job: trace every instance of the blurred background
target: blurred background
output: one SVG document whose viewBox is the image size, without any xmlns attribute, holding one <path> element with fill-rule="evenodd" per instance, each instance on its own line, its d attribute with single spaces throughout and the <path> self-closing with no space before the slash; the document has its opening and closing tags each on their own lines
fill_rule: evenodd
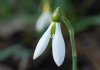
<svg viewBox="0 0 100 70">
<path fill-rule="evenodd" d="M 60 6 L 65 15 L 70 21 L 74 27 L 75 31 L 75 40 L 77 49 L 78 61 L 78 70 L 100 70 L 100 0 L 0 0 L 0 70 L 71 70 L 72 65 L 71 54 L 71 50 L 69 37 L 67 29 L 63 21 L 62 24 L 62 32 L 65 40 L 66 46 L 66 57 L 64 62 L 62 66 L 61 67 L 57 67 L 53 60 L 51 47 L 51 40 L 50 42 L 47 49 L 46 50 L 38 59 L 34 60 L 33 59 L 33 54 L 38 41 L 49 25 L 48 25 L 41 31 L 37 31 L 36 29 L 36 25 L 39 18 L 42 14 L 43 13 L 50 12 L 52 16 L 53 11 L 55 10 L 57 6 Z M 47 20 L 48 19 L 43 19 L 43 21 Z M 45 5 L 46 1 L 48 5 Z M 49 23 L 50 25 L 50 22 L 47 22 L 47 24 Z M 42 18 L 44 17 L 46 16 L 42 16 Z"/>
</svg>

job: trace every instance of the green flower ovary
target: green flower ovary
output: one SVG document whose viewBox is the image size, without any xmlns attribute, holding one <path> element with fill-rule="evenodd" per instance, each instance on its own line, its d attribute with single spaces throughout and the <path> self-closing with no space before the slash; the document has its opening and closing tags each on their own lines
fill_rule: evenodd
<svg viewBox="0 0 100 70">
<path fill-rule="evenodd" d="M 58 7 L 54 12 L 52 17 L 52 21 L 56 22 L 60 22 L 61 20 L 61 14 L 60 7 Z"/>
</svg>

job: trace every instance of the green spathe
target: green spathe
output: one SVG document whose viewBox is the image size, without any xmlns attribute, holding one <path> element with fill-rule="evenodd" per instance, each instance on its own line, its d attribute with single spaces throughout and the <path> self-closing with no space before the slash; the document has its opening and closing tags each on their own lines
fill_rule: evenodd
<svg viewBox="0 0 100 70">
<path fill-rule="evenodd" d="M 60 22 L 61 20 L 61 14 L 60 7 L 56 7 L 58 8 L 54 11 L 52 18 L 53 22 Z"/>
</svg>

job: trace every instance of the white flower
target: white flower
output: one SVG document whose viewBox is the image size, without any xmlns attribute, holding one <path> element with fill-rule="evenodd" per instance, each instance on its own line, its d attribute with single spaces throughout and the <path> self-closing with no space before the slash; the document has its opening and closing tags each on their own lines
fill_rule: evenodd
<svg viewBox="0 0 100 70">
<path fill-rule="evenodd" d="M 55 33 L 52 39 L 52 52 L 54 60 L 57 65 L 57 66 L 61 66 L 62 62 L 63 63 L 65 56 L 65 45 L 63 37 L 61 31 L 60 23 L 55 23 L 56 24 L 55 29 Z M 51 23 L 51 24 L 47 30 L 40 39 L 36 47 L 34 54 L 33 59 L 35 59 L 41 55 L 45 50 L 48 44 L 51 37 L 51 32 L 52 26 L 54 23 Z"/>
<path fill-rule="evenodd" d="M 52 22 L 51 17 L 51 15 L 52 17 L 51 12 L 47 11 L 49 12 L 43 12 L 39 18 L 38 19 L 36 23 L 36 30 L 40 32 L 41 31 L 43 31 L 46 26 L 50 26 L 48 25 Z"/>
</svg>

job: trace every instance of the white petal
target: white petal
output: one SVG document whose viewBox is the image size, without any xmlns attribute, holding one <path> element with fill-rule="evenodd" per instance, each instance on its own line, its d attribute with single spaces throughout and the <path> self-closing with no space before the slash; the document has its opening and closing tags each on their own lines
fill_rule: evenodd
<svg viewBox="0 0 100 70">
<path fill-rule="evenodd" d="M 36 30 L 39 31 L 43 31 L 44 30 L 47 25 L 48 27 L 51 22 L 51 13 L 49 12 L 43 12 L 41 16 L 39 18 L 36 23 Z"/>
<path fill-rule="evenodd" d="M 40 39 L 36 47 L 34 54 L 33 59 L 35 59 L 41 55 L 43 53 L 47 46 L 50 39 L 50 35 L 51 37 L 50 32 L 52 27 L 52 23 L 47 30 Z"/>
<path fill-rule="evenodd" d="M 63 63 L 65 56 L 65 45 L 63 37 L 61 32 L 60 23 L 56 23 L 56 31 L 52 41 L 52 51 L 54 60 L 57 65 L 57 66 L 61 66 L 62 62 Z"/>
</svg>

